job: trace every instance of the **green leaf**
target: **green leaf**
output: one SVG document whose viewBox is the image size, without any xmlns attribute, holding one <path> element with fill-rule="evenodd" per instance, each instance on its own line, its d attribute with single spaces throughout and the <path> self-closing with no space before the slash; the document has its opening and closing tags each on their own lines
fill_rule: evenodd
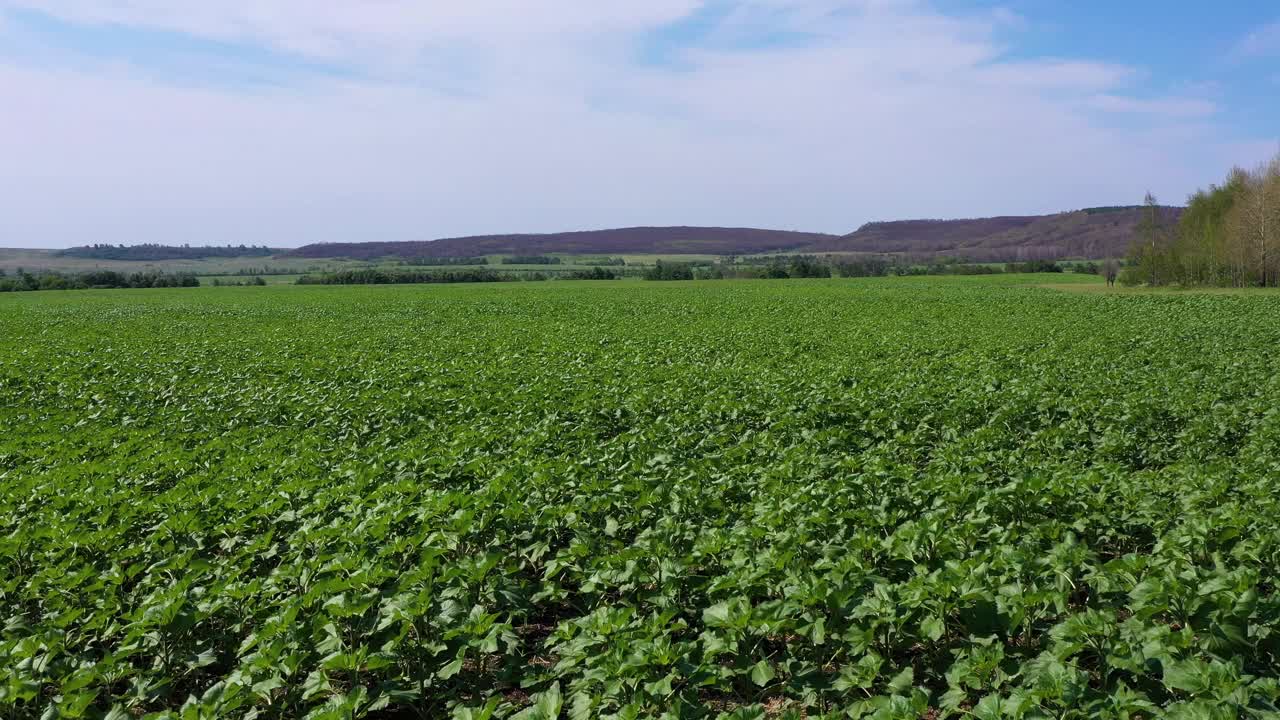
<svg viewBox="0 0 1280 720">
<path fill-rule="evenodd" d="M 500 696 L 493 696 L 484 705 L 478 708 L 466 707 L 459 707 L 454 710 L 453 716 L 454 720 L 490 720 L 499 706 Z"/>
<path fill-rule="evenodd" d="M 766 660 L 761 660 L 753 666 L 750 672 L 750 677 L 753 683 L 760 687 L 768 685 L 775 678 L 775 671 L 771 664 Z"/>
<path fill-rule="evenodd" d="M 809 633 L 810 641 L 815 645 L 820 646 L 824 644 L 826 639 L 825 624 L 825 617 L 819 617 L 813 623 Z"/>
<path fill-rule="evenodd" d="M 914 671 L 912 667 L 908 666 L 892 678 L 886 686 L 891 694 L 902 694 L 911 687 L 914 680 Z"/>
<path fill-rule="evenodd" d="M 1190 660 L 1178 661 L 1165 666 L 1163 674 L 1164 686 L 1194 694 L 1202 693 L 1209 689 L 1210 677 L 1208 664 L 1198 659 L 1190 659 Z"/>
<path fill-rule="evenodd" d="M 729 624 L 730 610 L 728 601 L 722 601 L 704 609 L 702 617 L 704 624 L 710 627 L 721 627 Z"/>
<path fill-rule="evenodd" d="M 925 618 L 921 623 L 921 630 L 922 636 L 934 641 L 939 640 L 945 632 L 945 623 L 941 618 L 932 615 Z"/>
<path fill-rule="evenodd" d="M 1240 717 L 1233 709 L 1215 701 L 1198 700 L 1196 701 L 1172 704 L 1165 711 L 1163 716 L 1169 720 L 1235 720 Z"/>
<path fill-rule="evenodd" d="M 673 675 L 669 674 L 659 680 L 645 684 L 645 690 L 651 695 L 662 697 L 666 697 L 672 693 L 672 685 Z"/>
<path fill-rule="evenodd" d="M 997 694 L 990 694 L 983 697 L 974 707 L 972 711 L 972 716 L 978 720 L 999 720 L 1003 714 L 1003 702 L 1001 696 Z"/>
<path fill-rule="evenodd" d="M 549 690 L 539 695 L 535 701 L 535 707 L 538 708 L 545 720 L 552 720 L 559 717 L 563 705 L 563 701 L 560 684 L 556 681 Z"/>
<path fill-rule="evenodd" d="M 319 669 L 310 673 L 305 680 L 303 684 L 303 700 L 309 700 L 332 691 L 332 687 L 328 675 Z"/>
<path fill-rule="evenodd" d="M 548 690 L 538 694 L 534 697 L 532 706 L 512 716 L 512 720 L 556 720 L 560 715 L 563 703 L 560 684 L 556 682 Z"/>
<path fill-rule="evenodd" d="M 71 718 L 78 718 L 83 717 L 85 712 L 98 695 L 98 691 L 94 690 L 79 692 L 66 696 L 58 705 L 62 717 Z"/>
<path fill-rule="evenodd" d="M 456 659 L 447 664 L 437 672 L 437 677 L 441 679 L 449 679 L 458 673 L 462 669 L 464 662 L 464 655 L 460 652 Z"/>
</svg>

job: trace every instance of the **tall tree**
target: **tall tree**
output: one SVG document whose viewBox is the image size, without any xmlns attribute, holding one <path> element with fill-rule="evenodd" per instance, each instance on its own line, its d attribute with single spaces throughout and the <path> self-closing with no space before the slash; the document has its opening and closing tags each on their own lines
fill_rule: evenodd
<svg viewBox="0 0 1280 720">
<path fill-rule="evenodd" d="M 1229 218 L 1229 230 L 1235 253 L 1247 277 L 1264 287 L 1276 284 L 1278 279 L 1276 268 L 1280 253 L 1280 154 L 1269 162 L 1262 164 L 1246 175 L 1240 193 Z"/>
<path fill-rule="evenodd" d="M 1208 190 L 1200 190 L 1189 197 L 1186 208 L 1180 218 L 1172 251 L 1177 281 L 1185 285 L 1240 285 L 1243 281 L 1243 266 L 1234 253 L 1228 230 L 1228 218 L 1247 181 L 1248 173 L 1241 168 L 1232 169 L 1223 185 L 1210 185 Z"/>
<path fill-rule="evenodd" d="M 1164 262 L 1163 241 L 1164 232 L 1161 209 L 1156 198 L 1151 192 L 1147 192 L 1144 199 L 1141 219 L 1137 227 L 1136 243 L 1132 250 L 1131 255 L 1141 280 L 1134 279 L 1138 283 L 1145 281 L 1151 286 L 1157 286 L 1168 280 L 1166 263 Z"/>
</svg>

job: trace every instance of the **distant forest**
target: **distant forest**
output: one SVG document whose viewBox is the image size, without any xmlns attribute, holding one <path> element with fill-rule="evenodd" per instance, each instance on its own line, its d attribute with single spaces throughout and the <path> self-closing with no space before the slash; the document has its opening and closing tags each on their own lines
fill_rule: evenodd
<svg viewBox="0 0 1280 720">
<path fill-rule="evenodd" d="M 853 258 L 807 255 L 790 256 L 704 263 L 659 261 L 642 275 L 645 280 L 668 281 L 681 280 L 758 279 L 852 278 L 935 275 L 986 275 L 1006 273 L 1070 273 L 1099 274 L 1101 267 L 1098 263 L 1088 261 L 1068 263 L 1044 260 L 1008 263 L 1003 266 L 959 262 L 952 260 L 920 264 L 901 258 L 868 256 Z"/>
<path fill-rule="evenodd" d="M 1129 267 L 1121 274 L 1120 281 L 1125 284 L 1243 287 L 1280 287 L 1280 159 L 1279 155 L 1249 170 L 1238 168 L 1232 170 L 1223 183 L 1195 193 L 1175 225 L 1165 222 L 1154 197 L 1148 194 L 1142 220 L 1138 226 L 1131 250 Z"/>
<path fill-rule="evenodd" d="M 11 275 L 0 269 L 0 292 L 20 292 L 50 290 L 96 289 L 119 289 L 196 287 L 201 284 L 194 274 L 153 272 L 122 273 L 108 270 L 102 270 L 80 273 L 43 272 L 33 273 L 20 270 Z"/>
<path fill-rule="evenodd" d="M 222 258 L 275 255 L 277 251 L 265 246 L 238 245 L 234 246 L 168 246 L 156 244 L 144 244 L 131 246 L 104 244 L 94 244 L 85 246 L 71 248 L 57 253 L 62 256 L 104 260 L 143 261 L 193 260 L 211 258 Z"/>
</svg>

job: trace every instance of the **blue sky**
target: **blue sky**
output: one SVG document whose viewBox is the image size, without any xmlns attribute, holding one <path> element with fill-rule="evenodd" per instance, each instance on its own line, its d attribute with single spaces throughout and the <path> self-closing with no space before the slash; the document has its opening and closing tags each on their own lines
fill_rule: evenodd
<svg viewBox="0 0 1280 720">
<path fill-rule="evenodd" d="M 0 246 L 55 247 L 90 242 L 195 242 L 297 245 L 319 241 L 408 240 L 488 232 L 533 232 L 647 224 L 709 224 L 846 232 L 869 220 L 1032 213 L 1138 201 L 1148 188 L 1170 203 L 1225 175 L 1231 164 L 1259 162 L 1280 148 L 1280 5 L 1262 2 L 1204 3 L 927 0 L 474 0 L 463 4 L 399 0 L 222 0 L 218 3 L 174 3 L 168 0 L 0 0 Z"/>
</svg>

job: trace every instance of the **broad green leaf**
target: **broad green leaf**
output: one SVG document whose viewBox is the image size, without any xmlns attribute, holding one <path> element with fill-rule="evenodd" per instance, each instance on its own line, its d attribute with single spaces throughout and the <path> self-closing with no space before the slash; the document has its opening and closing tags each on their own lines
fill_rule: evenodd
<svg viewBox="0 0 1280 720">
<path fill-rule="evenodd" d="M 750 672 L 750 677 L 753 683 L 761 687 L 768 685 L 774 678 L 776 673 L 772 665 L 766 660 L 761 660 L 754 665 Z"/>
</svg>

